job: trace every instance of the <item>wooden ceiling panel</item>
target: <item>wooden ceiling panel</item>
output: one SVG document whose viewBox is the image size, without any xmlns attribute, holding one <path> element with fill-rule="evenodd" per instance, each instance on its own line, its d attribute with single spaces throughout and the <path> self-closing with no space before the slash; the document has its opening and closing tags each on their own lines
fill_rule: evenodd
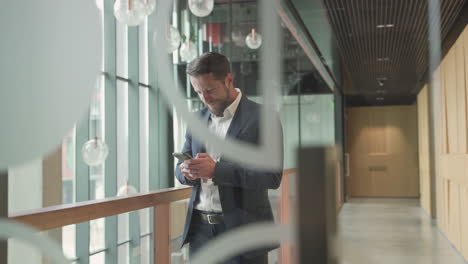
<svg viewBox="0 0 468 264">
<path fill-rule="evenodd" d="M 353 85 L 361 96 L 375 100 L 376 90 L 385 90 L 386 94 L 391 94 L 394 102 L 398 96 L 413 98 L 412 92 L 428 67 L 428 28 L 436 23 L 432 19 L 428 22 L 428 0 L 323 0 L 334 31 L 343 60 L 350 72 Z M 441 39 L 445 38 L 467 0 L 441 0 Z M 383 86 L 379 85 L 379 79 L 385 78 Z"/>
</svg>

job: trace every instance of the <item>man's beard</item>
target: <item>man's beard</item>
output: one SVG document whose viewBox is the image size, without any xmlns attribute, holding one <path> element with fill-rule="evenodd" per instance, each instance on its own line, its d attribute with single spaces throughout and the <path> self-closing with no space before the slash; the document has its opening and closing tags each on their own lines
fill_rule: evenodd
<svg viewBox="0 0 468 264">
<path fill-rule="evenodd" d="M 228 103 L 229 101 L 227 100 L 225 100 L 221 102 L 217 102 L 217 105 L 214 107 L 207 105 L 210 111 L 214 114 L 218 116 L 223 116 L 225 109 L 229 106 Z"/>
<path fill-rule="evenodd" d="M 226 92 L 226 96 L 224 100 L 215 101 L 218 107 L 217 108 L 213 108 L 208 105 L 207 105 L 210 111 L 214 114 L 218 116 L 223 116 L 224 112 L 229 105 L 231 100 L 230 99 L 230 94 L 228 89 L 227 86 L 224 85 L 225 90 Z"/>
</svg>

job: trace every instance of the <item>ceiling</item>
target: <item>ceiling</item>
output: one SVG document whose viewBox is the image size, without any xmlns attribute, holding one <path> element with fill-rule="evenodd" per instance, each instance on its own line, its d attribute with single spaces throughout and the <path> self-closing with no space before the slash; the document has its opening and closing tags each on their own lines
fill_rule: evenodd
<svg viewBox="0 0 468 264">
<path fill-rule="evenodd" d="M 428 65 L 428 18 L 427 14 L 428 0 L 322 0 L 334 32 L 338 48 L 351 81 L 351 85 L 345 85 L 345 93 L 347 97 L 348 105 L 374 105 L 409 104 L 413 103 Z M 466 0 L 441 0 L 441 36 L 444 40 L 466 2 Z M 430 24 L 435 22 L 431 19 Z"/>
</svg>

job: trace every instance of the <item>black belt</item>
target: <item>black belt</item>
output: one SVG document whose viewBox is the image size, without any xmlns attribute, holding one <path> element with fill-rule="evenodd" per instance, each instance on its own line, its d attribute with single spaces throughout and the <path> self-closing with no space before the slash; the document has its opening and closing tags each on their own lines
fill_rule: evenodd
<svg viewBox="0 0 468 264">
<path fill-rule="evenodd" d="M 192 216 L 193 221 L 206 224 L 220 224 L 224 223 L 224 215 L 221 213 L 211 213 L 203 212 L 198 210 L 194 210 Z"/>
</svg>

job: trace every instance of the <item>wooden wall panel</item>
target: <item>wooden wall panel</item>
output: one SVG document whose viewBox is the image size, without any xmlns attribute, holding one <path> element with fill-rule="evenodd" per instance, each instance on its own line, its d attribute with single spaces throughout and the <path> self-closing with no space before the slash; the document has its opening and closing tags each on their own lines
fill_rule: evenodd
<svg viewBox="0 0 468 264">
<path fill-rule="evenodd" d="M 446 100 L 446 107 L 447 111 L 446 115 L 447 121 L 448 143 L 449 147 L 449 153 L 459 153 L 458 142 L 457 107 L 456 81 L 455 64 L 455 51 L 453 48 L 448 54 L 446 58 L 446 67 L 444 71 L 445 84 Z"/>
<path fill-rule="evenodd" d="M 442 120 L 441 121 L 442 125 L 441 142 L 442 148 L 441 153 L 444 154 L 449 153 L 448 133 L 447 126 L 448 128 L 447 113 L 447 94 L 445 80 L 445 69 L 446 57 L 441 63 L 440 69 L 439 73 L 440 72 L 441 98 L 442 101 L 441 106 L 442 115 L 441 116 Z"/>
<path fill-rule="evenodd" d="M 411 197 L 419 196 L 418 162 L 417 147 L 418 143 L 417 132 L 417 112 L 415 106 L 397 106 L 393 107 L 372 107 L 352 108 L 348 109 L 348 148 L 350 156 L 350 177 L 348 177 L 348 193 L 352 196 Z"/>
<path fill-rule="evenodd" d="M 457 183 L 449 182 L 449 197 L 448 214 L 449 234 L 449 238 L 456 247 L 460 249 L 461 242 L 461 238 L 460 233 L 461 229 L 460 224 L 461 217 L 460 206 L 460 187 Z"/>
<path fill-rule="evenodd" d="M 450 184 L 449 180 L 445 179 L 444 180 L 444 186 L 443 184 L 444 189 L 443 204 L 444 208 L 445 208 L 443 212 L 444 213 L 443 217 L 445 234 L 446 233 L 448 236 L 449 232 L 449 223 L 450 223 L 449 219 L 449 215 L 450 203 L 449 204 L 450 198 L 449 200 L 450 194 Z"/>
<path fill-rule="evenodd" d="M 430 166 L 429 159 L 430 161 L 429 144 L 429 128 L 428 87 L 426 84 L 418 96 L 417 100 L 418 108 L 418 138 L 419 160 L 419 170 L 420 200 L 421 207 L 430 215 L 432 215 L 431 202 L 431 183 Z"/>
<path fill-rule="evenodd" d="M 439 227 L 446 235 L 457 249 L 468 259 L 468 128 L 468 32 L 468 28 L 465 29 L 441 63 L 440 68 L 442 90 L 441 101 L 441 108 L 436 110 L 441 112 L 441 120 L 434 120 L 435 124 L 441 122 L 441 136 L 434 142 L 441 145 L 440 153 L 436 153 L 437 171 L 435 180 L 437 193 L 436 197 L 437 223 Z M 425 166 L 424 162 L 420 159 L 420 167 Z M 425 94 L 422 90 L 417 100 Z M 425 123 L 419 122 L 419 128 L 423 127 Z M 419 151 L 425 151 L 421 146 Z M 420 105 L 418 109 L 423 109 Z"/>
<path fill-rule="evenodd" d="M 465 185 L 461 187 L 460 198 L 461 216 L 461 249 L 462 253 L 466 260 L 467 259 L 468 259 L 468 208 L 468 189 Z"/>
<path fill-rule="evenodd" d="M 464 41 L 459 41 L 461 42 L 457 42 L 453 49 L 455 50 L 455 59 L 456 88 L 457 110 L 458 139 L 458 152 L 465 154 L 467 153 L 467 131 L 466 127 L 467 123 L 466 107 L 465 76 L 465 70 L 464 45 Z"/>
<path fill-rule="evenodd" d="M 445 198 L 444 200 L 445 194 L 445 181 L 443 178 L 439 177 L 436 179 L 437 197 L 436 201 L 437 207 L 436 205 L 437 211 L 437 222 L 439 227 L 442 231 L 442 232 L 446 233 L 445 210 L 445 202 L 444 204 Z"/>
</svg>

